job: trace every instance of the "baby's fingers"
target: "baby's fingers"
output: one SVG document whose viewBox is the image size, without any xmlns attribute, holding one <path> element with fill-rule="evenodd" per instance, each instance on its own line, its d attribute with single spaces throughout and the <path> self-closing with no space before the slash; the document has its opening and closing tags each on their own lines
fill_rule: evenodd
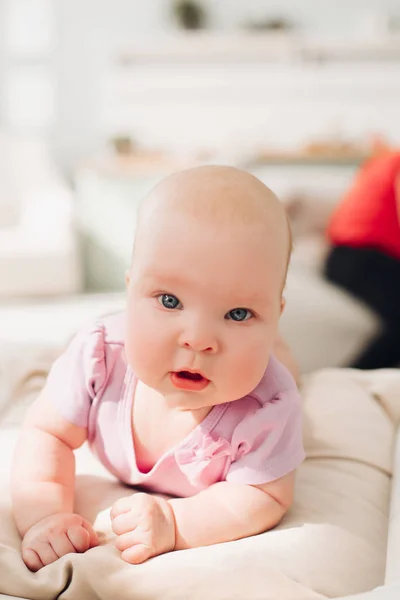
<svg viewBox="0 0 400 600">
<path fill-rule="evenodd" d="M 30 548 L 27 548 L 22 550 L 22 558 L 25 564 L 29 570 L 35 572 L 42 568 L 44 565 L 36 551 Z"/>
<path fill-rule="evenodd" d="M 90 533 L 82 526 L 78 525 L 69 527 L 67 531 L 67 535 L 69 540 L 73 546 L 76 552 L 81 553 L 86 552 L 90 547 Z"/>
<path fill-rule="evenodd" d="M 58 560 L 58 557 L 54 550 L 51 546 L 49 542 L 45 542 L 37 541 L 34 545 L 34 549 L 37 553 L 43 565 L 45 566 L 54 562 Z"/>
<path fill-rule="evenodd" d="M 110 516 L 112 520 L 118 516 L 119 515 L 127 512 L 131 510 L 132 506 L 132 496 L 127 496 L 122 498 L 121 498 L 114 503 L 112 507 L 110 512 Z"/>
<path fill-rule="evenodd" d="M 89 522 L 84 519 L 82 521 L 82 526 L 89 534 L 89 547 L 91 548 L 97 546 L 99 543 L 97 535 L 92 526 Z"/>
<path fill-rule="evenodd" d="M 64 532 L 57 535 L 49 534 L 49 540 L 51 545 L 53 549 L 59 558 L 67 554 L 76 552 L 75 548 L 67 536 L 68 535 Z"/>
<path fill-rule="evenodd" d="M 121 553 L 121 558 L 126 562 L 130 564 L 139 564 L 144 562 L 153 556 L 154 556 L 154 551 L 150 548 L 142 544 L 138 544 L 138 545 L 128 548 Z"/>
<path fill-rule="evenodd" d="M 128 532 L 118 536 L 117 537 L 114 542 L 117 549 L 122 552 L 132 547 L 140 545 L 141 547 L 146 545 L 151 546 L 151 540 L 147 534 L 141 530 L 141 527 L 136 529 Z"/>
<path fill-rule="evenodd" d="M 138 524 L 137 520 L 131 511 L 124 513 L 122 513 L 112 519 L 111 524 L 113 532 L 117 535 L 124 534 L 133 531 Z"/>
</svg>

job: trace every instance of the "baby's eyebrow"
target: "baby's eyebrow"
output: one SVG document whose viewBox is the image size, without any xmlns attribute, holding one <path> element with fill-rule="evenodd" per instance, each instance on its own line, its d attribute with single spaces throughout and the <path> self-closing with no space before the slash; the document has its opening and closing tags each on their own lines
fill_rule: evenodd
<svg viewBox="0 0 400 600">
<path fill-rule="evenodd" d="M 272 300 L 264 291 L 260 290 L 248 291 L 235 289 L 231 291 L 227 290 L 223 302 L 230 310 L 236 308 L 247 308 L 258 307 L 261 305 L 268 306 L 272 304 Z M 141 279 L 145 284 L 149 283 L 168 288 L 180 287 L 181 288 L 188 287 L 192 285 L 198 285 L 198 280 L 194 272 L 192 277 L 188 278 L 187 275 L 183 276 L 177 272 L 169 273 L 163 272 L 156 270 L 148 270 Z"/>
<path fill-rule="evenodd" d="M 253 306 L 259 306 L 260 304 L 267 305 L 271 304 L 270 299 L 261 293 L 256 293 L 246 296 L 242 296 L 239 298 L 234 298 L 235 302 L 235 307 L 251 308 Z"/>
<path fill-rule="evenodd" d="M 179 284 L 181 285 L 189 282 L 188 281 L 187 278 L 180 275 L 176 273 L 168 273 L 156 271 L 149 271 L 142 275 L 141 279 L 145 281 L 157 281 L 158 284 L 176 285 Z"/>
</svg>

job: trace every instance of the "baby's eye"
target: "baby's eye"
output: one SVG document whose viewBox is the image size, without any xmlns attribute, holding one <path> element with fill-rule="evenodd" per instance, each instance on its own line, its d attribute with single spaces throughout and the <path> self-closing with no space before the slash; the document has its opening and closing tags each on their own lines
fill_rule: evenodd
<svg viewBox="0 0 400 600">
<path fill-rule="evenodd" d="M 251 311 L 247 309 L 241 308 L 235 308 L 228 312 L 225 318 L 230 320 L 237 321 L 245 321 L 251 318 L 252 318 L 253 315 Z"/>
<path fill-rule="evenodd" d="M 157 299 L 164 307 L 168 309 L 172 309 L 181 308 L 181 304 L 179 300 L 173 295 L 169 294 L 162 294 L 157 297 Z"/>
</svg>

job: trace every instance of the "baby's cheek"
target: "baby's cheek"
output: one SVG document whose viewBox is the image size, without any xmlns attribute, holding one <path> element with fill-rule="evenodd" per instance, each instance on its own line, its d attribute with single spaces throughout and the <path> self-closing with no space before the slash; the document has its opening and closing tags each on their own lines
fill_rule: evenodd
<svg viewBox="0 0 400 600">
<path fill-rule="evenodd" d="M 126 354 L 130 365 L 139 378 L 148 378 L 158 374 L 158 371 L 163 370 L 168 366 L 164 364 L 171 353 L 171 349 L 165 334 L 165 328 L 161 327 L 156 318 L 149 316 L 143 311 L 131 323 L 129 340 L 127 340 Z"/>
<path fill-rule="evenodd" d="M 138 365 L 148 360 L 147 355 L 148 356 L 152 342 L 151 337 L 151 325 L 148 327 L 148 320 L 144 315 L 136 314 L 130 318 L 127 335 L 125 342 L 125 350 L 128 361 L 133 370 L 137 373 Z"/>
<path fill-rule="evenodd" d="M 236 355 L 231 367 L 232 379 L 232 383 L 238 390 L 240 389 L 243 395 L 246 394 L 257 386 L 261 379 L 267 367 L 269 355 L 268 345 L 265 340 L 253 344 L 243 349 L 241 353 Z"/>
</svg>

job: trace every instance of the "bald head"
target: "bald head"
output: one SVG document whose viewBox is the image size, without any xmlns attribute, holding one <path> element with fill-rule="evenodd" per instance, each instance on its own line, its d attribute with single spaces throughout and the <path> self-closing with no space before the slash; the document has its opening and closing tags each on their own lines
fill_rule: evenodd
<svg viewBox="0 0 400 600">
<path fill-rule="evenodd" d="M 284 208 L 273 192 L 258 179 L 247 172 L 232 167 L 222 166 L 203 166 L 186 170 L 170 175 L 159 182 L 142 201 L 139 209 L 135 242 L 135 247 L 146 239 L 155 222 L 162 220 L 167 215 L 175 214 L 186 215 L 201 223 L 225 226 L 240 224 L 264 229 L 265 236 L 273 237 L 277 254 L 283 253 L 284 275 L 285 280 L 292 245 L 290 229 Z"/>
</svg>

